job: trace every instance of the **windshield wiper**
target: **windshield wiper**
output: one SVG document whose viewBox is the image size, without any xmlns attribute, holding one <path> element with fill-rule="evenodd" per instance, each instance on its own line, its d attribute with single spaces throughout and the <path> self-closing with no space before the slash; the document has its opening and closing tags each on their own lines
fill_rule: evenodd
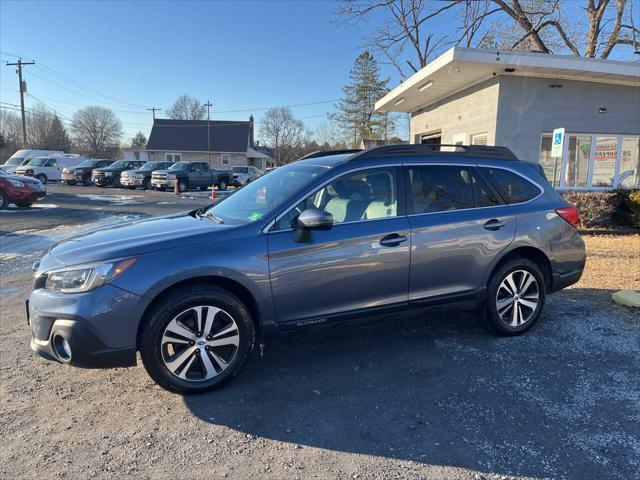
<svg viewBox="0 0 640 480">
<path fill-rule="evenodd" d="M 209 210 L 203 215 L 202 215 L 198 213 L 197 215 L 200 217 L 201 216 L 205 216 L 203 217 L 208 218 L 219 224 L 224 224 L 224 221 L 219 217 L 212 213 L 211 210 Z"/>
</svg>

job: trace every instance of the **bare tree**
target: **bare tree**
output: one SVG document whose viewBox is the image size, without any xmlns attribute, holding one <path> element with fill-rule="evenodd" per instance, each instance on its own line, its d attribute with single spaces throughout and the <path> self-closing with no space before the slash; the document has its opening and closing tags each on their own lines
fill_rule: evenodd
<svg viewBox="0 0 640 480">
<path fill-rule="evenodd" d="M 116 116 L 112 110 L 98 106 L 90 106 L 77 111 L 74 115 L 71 130 L 73 135 L 73 139 L 79 152 L 97 158 L 113 158 L 119 153 L 120 147 L 120 140 L 123 134 L 120 120 Z"/>
<path fill-rule="evenodd" d="M 2 140 L 0 147 L 0 161 L 4 161 L 10 156 L 18 150 L 22 142 L 21 118 L 14 112 L 4 109 L 0 109 L 0 136 Z"/>
<path fill-rule="evenodd" d="M 27 130 L 28 142 L 31 147 L 35 149 L 69 151 L 71 148 L 71 141 L 65 127 L 57 114 L 42 104 L 37 104 L 31 107 L 27 117 Z"/>
<path fill-rule="evenodd" d="M 280 165 L 291 162 L 295 159 L 295 153 L 301 149 L 307 138 L 307 134 L 303 122 L 295 118 L 291 110 L 286 107 L 276 107 L 268 110 L 261 122 L 260 129 L 260 134 L 263 141 L 268 145 L 274 149 L 276 164 Z"/>
<path fill-rule="evenodd" d="M 207 114 L 206 106 L 198 100 L 186 94 L 180 96 L 174 103 L 173 105 L 166 110 L 166 112 L 169 118 L 177 120 L 201 120 L 206 119 L 206 112 Z"/>
<path fill-rule="evenodd" d="M 314 131 L 314 137 L 320 149 L 326 150 L 339 149 L 346 149 L 351 142 L 344 136 L 342 130 L 333 122 L 326 122 L 326 121 L 317 125 Z"/>
<path fill-rule="evenodd" d="M 427 65 L 431 58 L 441 53 L 443 49 L 456 45 L 471 47 L 480 46 L 505 49 L 531 50 L 546 53 L 567 53 L 579 56 L 608 58 L 617 45 L 631 46 L 633 51 L 639 51 L 640 33 L 633 15 L 634 0 L 577 0 L 572 2 L 557 0 L 451 0 L 439 2 L 430 2 L 426 0 L 341 0 L 336 12 L 337 19 L 348 22 L 366 22 L 374 12 L 380 12 L 387 18 L 366 41 L 367 46 L 384 55 L 398 70 L 403 77 L 415 72 Z M 436 37 L 429 27 L 433 21 L 454 21 L 456 34 Z"/>
</svg>

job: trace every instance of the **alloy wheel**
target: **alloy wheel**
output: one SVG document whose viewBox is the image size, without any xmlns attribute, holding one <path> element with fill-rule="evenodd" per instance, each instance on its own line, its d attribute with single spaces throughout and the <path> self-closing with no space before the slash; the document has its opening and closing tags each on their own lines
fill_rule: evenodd
<svg viewBox="0 0 640 480">
<path fill-rule="evenodd" d="M 528 322 L 533 316 L 538 306 L 540 294 L 538 283 L 533 274 L 525 270 L 516 270 L 509 273 L 503 280 L 498 288 L 496 296 L 496 312 L 502 323 L 511 327 L 518 327 Z"/>
<path fill-rule="evenodd" d="M 240 336 L 238 327 L 234 319 L 225 311 L 217 307 L 209 305 L 202 305 L 189 308 L 176 315 L 166 326 L 161 339 L 161 354 L 165 367 L 175 376 L 183 380 L 192 381 L 205 381 L 217 376 L 226 370 L 232 363 L 238 352 Z"/>
</svg>

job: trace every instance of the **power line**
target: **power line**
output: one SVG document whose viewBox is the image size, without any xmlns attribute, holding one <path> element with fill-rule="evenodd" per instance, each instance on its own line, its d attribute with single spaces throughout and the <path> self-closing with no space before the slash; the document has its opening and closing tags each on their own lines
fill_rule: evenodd
<svg viewBox="0 0 640 480">
<path fill-rule="evenodd" d="M 152 107 L 151 108 L 147 108 L 147 111 L 151 111 L 152 113 L 153 120 L 155 123 L 155 112 L 157 111 L 161 111 L 161 109 L 160 108 Z"/>
</svg>

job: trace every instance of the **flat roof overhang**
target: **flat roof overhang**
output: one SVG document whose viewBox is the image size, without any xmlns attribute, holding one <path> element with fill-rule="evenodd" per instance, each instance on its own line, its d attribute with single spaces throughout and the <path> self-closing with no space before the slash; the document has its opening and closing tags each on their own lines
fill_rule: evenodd
<svg viewBox="0 0 640 480">
<path fill-rule="evenodd" d="M 528 52 L 500 51 L 454 47 L 417 72 L 375 103 L 376 111 L 391 112 L 413 112 L 497 75 L 535 77 L 562 80 L 574 80 L 640 87 L 640 63 L 605 60 L 573 56 L 555 55 Z"/>
</svg>

